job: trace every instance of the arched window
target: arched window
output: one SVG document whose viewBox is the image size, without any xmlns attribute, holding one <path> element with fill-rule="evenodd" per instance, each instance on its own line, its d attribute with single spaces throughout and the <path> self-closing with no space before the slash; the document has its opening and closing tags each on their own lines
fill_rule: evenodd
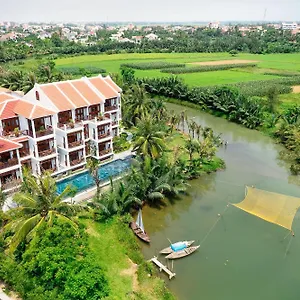
<svg viewBox="0 0 300 300">
<path fill-rule="evenodd" d="M 36 100 L 40 101 L 38 100 L 40 100 L 40 96 L 38 91 L 35 92 L 36 98 Z"/>
</svg>

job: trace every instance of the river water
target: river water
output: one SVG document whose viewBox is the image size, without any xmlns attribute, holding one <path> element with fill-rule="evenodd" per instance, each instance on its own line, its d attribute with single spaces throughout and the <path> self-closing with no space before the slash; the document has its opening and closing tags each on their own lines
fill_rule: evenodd
<svg viewBox="0 0 300 300">
<path fill-rule="evenodd" d="M 245 191 L 245 185 L 253 185 L 258 188 L 294 196 L 300 196 L 300 187 L 292 183 L 296 179 L 290 176 L 287 165 L 278 159 L 279 153 L 283 148 L 275 143 L 272 139 L 252 130 L 247 129 L 227 121 L 196 110 L 187 108 L 188 117 L 194 117 L 197 122 L 210 127 L 217 133 L 222 133 L 222 138 L 228 141 L 228 146 L 220 149 L 218 155 L 226 161 L 226 169 L 192 181 L 188 190 L 188 194 L 160 209 L 146 207 L 143 211 L 143 218 L 145 227 L 151 238 L 151 246 L 142 244 L 142 249 L 147 260 L 152 257 L 169 244 L 167 238 L 174 242 L 180 240 L 196 240 L 195 244 L 201 244 L 200 249 L 195 253 L 185 258 L 174 261 L 174 270 L 177 276 L 169 282 L 165 275 L 161 275 L 166 281 L 169 288 L 179 299 L 228 300 L 269 300 L 295 300 L 300 298 L 300 211 L 296 215 L 293 225 L 295 237 L 286 236 L 288 231 L 276 225 L 264 221 L 228 204 L 228 202 L 237 203 L 244 199 Z M 184 107 L 168 103 L 168 108 L 180 112 Z M 213 229 L 209 232 L 217 220 L 219 212 L 222 216 Z M 158 256 L 161 261 L 167 264 L 163 256 Z"/>
</svg>

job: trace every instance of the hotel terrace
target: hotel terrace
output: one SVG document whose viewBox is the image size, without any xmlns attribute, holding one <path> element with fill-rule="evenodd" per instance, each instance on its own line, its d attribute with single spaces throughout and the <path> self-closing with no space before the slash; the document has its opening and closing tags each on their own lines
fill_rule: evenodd
<svg viewBox="0 0 300 300">
<path fill-rule="evenodd" d="M 114 83 L 110 77 L 96 77 L 45 84 L 36 84 L 26 95 L 22 96 L 16 92 L 6 91 L 0 92 L 0 188 L 6 192 L 14 188 L 22 181 L 22 167 L 26 166 L 30 168 L 33 174 L 37 175 L 49 169 L 56 175 L 84 167 L 87 157 L 91 156 L 101 160 L 113 157 L 113 137 L 119 135 L 119 123 L 121 119 L 121 89 Z"/>
</svg>

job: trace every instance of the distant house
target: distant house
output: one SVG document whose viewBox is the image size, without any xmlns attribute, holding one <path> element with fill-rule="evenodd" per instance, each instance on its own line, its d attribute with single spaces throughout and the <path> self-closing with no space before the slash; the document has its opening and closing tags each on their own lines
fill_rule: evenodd
<svg viewBox="0 0 300 300">
<path fill-rule="evenodd" d="M 298 26 L 296 22 L 291 22 L 293 23 L 282 23 L 282 29 L 285 30 L 296 30 Z"/>
<path fill-rule="evenodd" d="M 136 43 L 141 43 L 141 42 L 143 38 L 143 36 L 132 36 L 132 40 Z"/>
<path fill-rule="evenodd" d="M 212 29 L 218 29 L 220 27 L 220 23 L 218 22 L 212 22 L 208 24 L 208 27 Z"/>
<path fill-rule="evenodd" d="M 158 40 L 158 36 L 155 34 L 151 33 L 147 35 L 144 37 L 151 41 L 156 40 Z"/>
</svg>

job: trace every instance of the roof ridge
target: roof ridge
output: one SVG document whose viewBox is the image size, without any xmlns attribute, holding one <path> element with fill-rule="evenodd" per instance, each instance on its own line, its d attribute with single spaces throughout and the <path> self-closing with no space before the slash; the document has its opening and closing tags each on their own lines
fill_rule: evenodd
<svg viewBox="0 0 300 300">
<path fill-rule="evenodd" d="M 59 88 L 58 83 L 56 83 L 54 84 L 57 89 L 64 95 L 69 102 L 69 104 L 70 102 L 75 110 L 77 107 L 67 95 Z M 61 82 L 63 84 L 68 82 Z"/>
<path fill-rule="evenodd" d="M 81 93 L 80 92 L 73 84 L 72 82 L 76 80 L 70 80 L 69 83 L 72 87 L 78 94 L 82 96 L 82 97 L 86 102 L 89 107 L 91 104 L 86 97 L 83 97 L 85 96 Z M 76 81 L 80 81 L 82 80 L 78 80 Z"/>
<path fill-rule="evenodd" d="M 93 84 L 89 81 L 89 79 L 98 78 L 100 77 L 97 76 L 88 78 L 86 76 L 82 77 L 82 78 L 93 91 L 105 102 L 106 98 Z"/>
</svg>

